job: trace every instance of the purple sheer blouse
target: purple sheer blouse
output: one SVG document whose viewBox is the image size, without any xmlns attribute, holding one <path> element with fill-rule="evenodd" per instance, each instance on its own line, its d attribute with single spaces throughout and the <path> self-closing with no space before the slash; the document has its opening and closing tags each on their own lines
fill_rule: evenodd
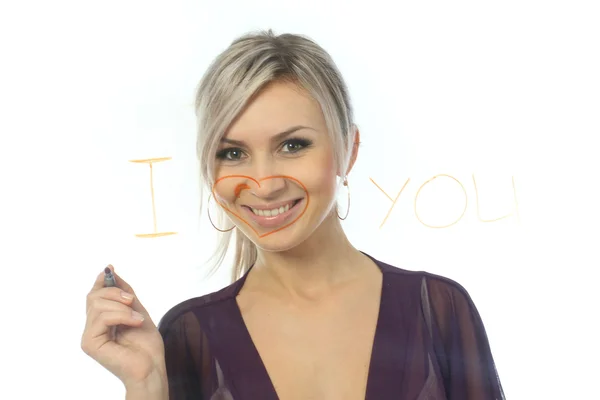
<svg viewBox="0 0 600 400">
<path fill-rule="evenodd" d="M 504 400 L 505 396 L 498 376 L 483 322 L 467 291 L 459 284 L 449 279 L 429 273 L 404 270 L 379 261 L 367 254 L 383 272 L 383 283 L 378 321 L 373 344 L 365 400 Z M 158 327 L 164 341 L 170 400 L 277 400 L 278 396 L 246 327 L 236 301 L 236 297 L 244 283 L 248 272 L 238 280 L 220 291 L 183 301 L 168 311 L 160 321 Z"/>
</svg>

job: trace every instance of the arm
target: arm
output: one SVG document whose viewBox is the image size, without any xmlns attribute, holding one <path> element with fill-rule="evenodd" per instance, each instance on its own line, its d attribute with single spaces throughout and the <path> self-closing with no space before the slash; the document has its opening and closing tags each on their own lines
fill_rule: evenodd
<svg viewBox="0 0 600 400">
<path fill-rule="evenodd" d="M 447 395 L 449 400 L 505 400 L 505 396 L 500 382 L 483 322 L 479 313 L 468 292 L 456 282 L 440 277 L 426 279 L 428 295 L 432 315 L 432 333 Z"/>
<path fill-rule="evenodd" d="M 145 384 L 135 387 L 126 388 L 126 400 L 169 400 L 168 380 L 166 374 L 166 373 L 157 372 L 149 377 Z"/>
</svg>

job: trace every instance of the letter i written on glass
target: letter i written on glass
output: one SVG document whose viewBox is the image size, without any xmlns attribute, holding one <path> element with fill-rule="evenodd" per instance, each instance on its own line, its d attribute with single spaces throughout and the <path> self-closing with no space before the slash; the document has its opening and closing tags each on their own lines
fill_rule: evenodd
<svg viewBox="0 0 600 400">
<path fill-rule="evenodd" d="M 130 160 L 130 162 L 137 163 L 145 163 L 149 165 L 150 171 L 150 185 L 152 204 L 153 220 L 154 232 L 150 233 L 136 234 L 137 237 L 144 238 L 152 238 L 166 236 L 176 234 L 176 232 L 158 232 L 157 227 L 157 223 L 155 201 L 153 179 L 153 163 L 156 163 L 171 160 L 171 157 L 164 157 L 160 158 L 155 158 L 135 160 Z"/>
</svg>

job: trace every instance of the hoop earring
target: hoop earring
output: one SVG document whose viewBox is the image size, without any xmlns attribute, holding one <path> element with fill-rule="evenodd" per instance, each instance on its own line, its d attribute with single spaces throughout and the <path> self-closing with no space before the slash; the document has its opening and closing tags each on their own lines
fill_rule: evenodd
<svg viewBox="0 0 600 400">
<path fill-rule="evenodd" d="M 350 191 L 347 178 L 344 178 L 344 180 L 343 185 L 347 187 L 348 189 L 348 206 L 346 214 L 343 219 L 340 217 L 338 211 L 337 213 L 337 208 L 336 211 L 337 217 L 341 220 L 345 220 L 347 217 L 349 213 L 350 205 Z"/>
<path fill-rule="evenodd" d="M 235 227 L 235 225 L 231 228 L 227 230 L 222 230 L 216 227 L 213 222 L 210 215 L 210 210 L 209 206 L 210 204 L 210 200 L 212 196 L 209 195 L 209 198 L 207 204 L 207 212 L 209 220 L 212 226 L 217 230 L 221 232 L 228 232 L 234 229 Z"/>
</svg>

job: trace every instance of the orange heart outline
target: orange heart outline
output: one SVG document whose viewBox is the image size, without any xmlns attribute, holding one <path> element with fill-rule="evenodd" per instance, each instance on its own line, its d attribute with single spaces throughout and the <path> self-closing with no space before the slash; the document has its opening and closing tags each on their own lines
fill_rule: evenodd
<svg viewBox="0 0 600 400">
<path fill-rule="evenodd" d="M 278 175 L 270 176 L 257 180 L 249 176 L 243 175 L 227 175 L 216 180 L 211 191 L 216 203 L 220 205 L 225 210 L 236 217 L 247 225 L 260 238 L 262 238 L 282 230 L 288 227 L 297 221 L 306 211 L 308 207 L 310 197 L 307 189 L 304 184 L 297 179 L 290 176 L 282 175 Z M 223 180 L 230 178 L 246 178 L 256 183 L 259 188 L 260 186 L 260 182 L 270 179 L 279 178 L 289 179 L 298 183 L 303 189 L 306 194 L 306 202 L 305 207 L 300 214 L 292 221 L 282 227 L 266 233 L 259 235 L 257 231 L 245 219 L 218 201 L 215 195 L 215 190 L 218 183 Z M 238 197 L 239 193 L 236 193 L 236 197 Z"/>
</svg>

